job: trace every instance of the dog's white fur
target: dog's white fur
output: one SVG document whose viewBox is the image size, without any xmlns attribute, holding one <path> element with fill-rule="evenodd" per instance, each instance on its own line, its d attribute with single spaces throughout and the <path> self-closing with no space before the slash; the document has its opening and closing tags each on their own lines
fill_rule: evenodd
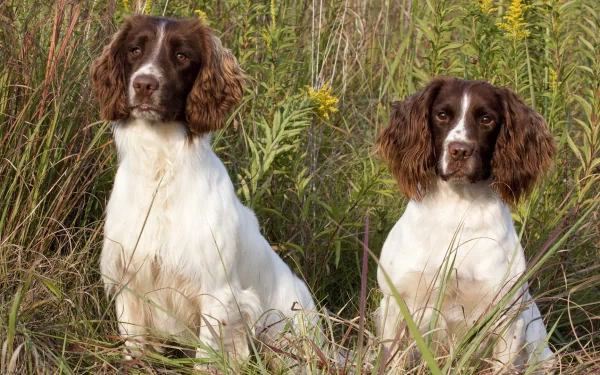
<svg viewBox="0 0 600 375">
<path fill-rule="evenodd" d="M 296 316 L 301 309 L 314 309 L 314 302 L 305 283 L 295 276 L 262 236 L 254 213 L 240 202 L 224 165 L 211 149 L 209 134 L 191 138 L 183 124 L 157 122 L 141 119 L 131 119 L 124 123 L 112 124 L 119 158 L 119 164 L 106 214 L 105 237 L 101 258 L 101 271 L 106 287 L 114 292 L 120 333 L 128 339 L 127 345 L 140 347 L 148 328 L 168 338 L 173 335 L 196 338 L 213 349 L 220 350 L 222 346 L 241 357 L 249 355 L 244 324 L 252 325 L 259 318 L 257 334 L 265 333 L 270 338 L 276 337 L 286 323 L 285 317 Z M 206 352 L 198 348 L 197 357 L 206 357 Z"/>
<path fill-rule="evenodd" d="M 393 343 L 398 339 L 398 326 L 401 320 L 400 310 L 392 295 L 392 288 L 383 274 L 385 270 L 423 332 L 427 333 L 434 306 L 445 276 L 441 270 L 446 262 L 450 278 L 442 293 L 443 302 L 439 308 L 438 327 L 442 327 L 441 336 L 464 333 L 494 304 L 498 303 L 523 273 L 526 267 L 525 257 L 507 205 L 493 192 L 489 180 L 473 184 L 448 183 L 438 179 L 436 186 L 428 192 L 421 202 L 411 200 L 402 216 L 389 234 L 382 249 L 378 274 L 378 282 L 384 294 L 379 313 L 379 332 L 388 349 L 397 348 Z M 529 294 L 527 284 L 524 284 L 508 306 L 509 310 L 505 319 L 498 323 L 498 337 L 491 356 L 500 370 L 510 364 L 518 365 L 549 359 L 553 354 L 546 344 L 547 333 L 538 309 Z M 510 324 L 506 324 L 513 315 L 515 320 Z"/>
</svg>

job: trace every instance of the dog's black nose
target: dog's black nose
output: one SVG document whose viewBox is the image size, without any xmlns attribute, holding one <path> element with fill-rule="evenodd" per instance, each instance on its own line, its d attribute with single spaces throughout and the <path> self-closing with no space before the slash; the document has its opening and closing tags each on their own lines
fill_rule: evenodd
<svg viewBox="0 0 600 375">
<path fill-rule="evenodd" d="M 159 86 L 159 83 L 157 79 L 150 75 L 139 75 L 134 79 L 133 83 L 133 87 L 136 93 L 145 96 L 149 96 L 157 90 Z"/>
<path fill-rule="evenodd" d="M 458 161 L 467 159 L 472 155 L 474 148 L 472 144 L 465 143 L 461 142 L 453 142 L 449 144 L 449 152 L 452 159 Z"/>
</svg>

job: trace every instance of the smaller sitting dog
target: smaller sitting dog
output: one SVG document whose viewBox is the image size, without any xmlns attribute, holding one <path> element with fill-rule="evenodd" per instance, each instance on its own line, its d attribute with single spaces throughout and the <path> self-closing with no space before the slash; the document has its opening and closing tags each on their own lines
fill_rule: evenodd
<svg viewBox="0 0 600 375">
<path fill-rule="evenodd" d="M 509 89 L 496 87 L 484 82 L 437 77 L 421 91 L 393 105 L 389 125 L 380 135 L 377 142 L 380 152 L 402 191 L 410 200 L 404 213 L 388 235 L 382 250 L 377 281 L 384 294 L 379 311 L 379 333 L 388 352 L 402 335 L 399 331 L 400 310 L 392 295 L 392 286 L 386 280 L 386 272 L 423 332 L 427 331 L 435 308 L 439 314 L 437 321 L 443 335 L 461 336 L 512 288 L 526 269 L 525 256 L 511 218 L 509 207 L 524 198 L 539 178 L 551 165 L 556 146 L 543 118 Z M 496 323 L 492 359 L 497 370 L 546 360 L 554 355 L 545 342 L 547 333 L 536 304 L 532 301 L 525 282 L 507 305 L 509 313 Z M 544 364 L 553 366 L 551 359 Z"/>
<path fill-rule="evenodd" d="M 247 333 L 257 321 L 256 335 L 268 341 L 277 339 L 287 322 L 315 324 L 316 315 L 303 311 L 316 308 L 311 295 L 304 282 L 294 275 L 261 234 L 255 214 L 240 202 L 224 165 L 211 148 L 211 132 L 224 128 L 227 117 L 242 99 L 244 77 L 236 59 L 201 21 L 196 19 L 170 19 L 136 15 L 128 18 L 92 66 L 92 81 L 103 119 L 111 121 L 119 160 L 114 185 L 107 208 L 100 267 L 107 293 L 114 297 L 120 333 L 126 340 L 128 354 L 149 344 L 148 332 L 168 338 L 176 336 L 202 342 L 195 355 L 200 358 L 208 358 L 211 350 L 226 351 L 244 360 L 250 353 Z"/>
</svg>

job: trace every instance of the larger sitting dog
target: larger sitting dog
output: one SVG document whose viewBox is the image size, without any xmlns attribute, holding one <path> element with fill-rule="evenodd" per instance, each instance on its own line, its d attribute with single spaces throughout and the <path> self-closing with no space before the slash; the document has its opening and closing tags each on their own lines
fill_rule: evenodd
<svg viewBox="0 0 600 375">
<path fill-rule="evenodd" d="M 275 253 L 261 234 L 255 215 L 238 200 L 226 169 L 211 148 L 210 132 L 223 128 L 228 115 L 242 98 L 244 78 L 237 61 L 205 25 L 195 19 L 168 19 L 137 15 L 127 19 L 92 68 L 93 85 L 104 119 L 111 121 L 119 158 L 119 164 L 106 214 L 105 237 L 100 266 L 107 292 L 114 296 L 120 332 L 132 350 L 144 346 L 148 330 L 166 337 L 179 336 L 198 339 L 216 351 L 222 348 L 243 358 L 250 354 L 245 327 L 259 318 L 257 333 L 269 338 L 275 338 L 287 322 L 286 317 L 296 317 L 302 309 L 314 309 L 315 305 L 307 287 Z M 197 349 L 197 357 L 207 357 L 207 350 Z"/>
</svg>

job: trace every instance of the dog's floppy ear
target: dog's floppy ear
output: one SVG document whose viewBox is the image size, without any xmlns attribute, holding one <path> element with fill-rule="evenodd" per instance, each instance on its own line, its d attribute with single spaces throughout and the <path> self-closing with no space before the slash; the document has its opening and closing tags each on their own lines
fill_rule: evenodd
<svg viewBox="0 0 600 375">
<path fill-rule="evenodd" d="M 416 93 L 401 101 L 393 103 L 388 127 L 384 129 L 377 139 L 376 144 L 380 154 L 386 163 L 391 173 L 395 178 L 402 193 L 410 199 L 421 200 L 425 194 L 435 176 L 435 150 L 431 133 L 429 126 L 430 108 L 441 88 L 447 82 L 447 78 L 438 78 L 429 83 L 422 91 Z"/>
<path fill-rule="evenodd" d="M 500 197 L 506 202 L 512 205 L 518 204 L 519 200 L 527 195 L 538 179 L 542 175 L 551 167 L 553 158 L 556 153 L 556 147 L 554 139 L 541 115 L 527 105 L 518 95 L 508 88 L 500 88 L 500 93 L 504 110 L 504 121 L 497 140 L 492 161 L 494 188 Z"/>
<path fill-rule="evenodd" d="M 186 105 L 186 119 L 191 131 L 196 134 L 202 134 L 223 128 L 228 115 L 241 100 L 243 96 L 243 87 L 245 79 L 237 60 L 229 50 L 223 47 L 220 40 L 212 34 L 211 30 L 197 21 L 198 34 L 202 39 L 204 62 L 196 78 L 191 91 L 188 95 Z"/>
<path fill-rule="evenodd" d="M 91 73 L 94 93 L 100 105 L 100 114 L 103 119 L 109 121 L 114 121 L 126 118 L 129 114 L 129 110 L 127 105 L 126 88 L 125 66 L 127 55 L 124 46 L 126 39 L 135 22 L 144 17 L 142 16 L 131 16 L 126 19 L 118 32 L 114 34 L 110 43 L 104 47 L 102 55 L 93 62 Z"/>
</svg>

